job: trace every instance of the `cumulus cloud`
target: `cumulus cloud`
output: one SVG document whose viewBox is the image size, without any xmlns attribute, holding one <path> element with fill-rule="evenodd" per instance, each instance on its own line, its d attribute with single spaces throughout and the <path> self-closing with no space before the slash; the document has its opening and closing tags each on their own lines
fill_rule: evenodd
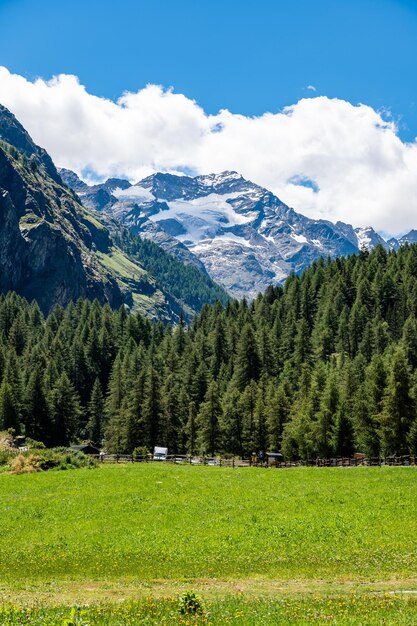
<svg viewBox="0 0 417 626">
<path fill-rule="evenodd" d="M 405 143 L 400 139 L 394 122 L 386 120 L 382 114 L 363 104 L 353 105 L 345 100 L 316 97 L 303 99 L 277 113 L 266 113 L 257 117 L 249 117 L 222 110 L 210 116 L 193 100 L 156 85 L 149 85 L 135 93 L 126 93 L 116 102 L 89 94 L 74 75 L 60 75 L 48 81 L 40 79 L 31 82 L 0 67 L 0 102 L 9 108 L 25 126 L 37 143 L 45 147 L 58 165 L 72 169 L 79 173 L 94 172 L 101 177 L 125 176 L 134 182 L 155 171 L 206 173 L 233 170 L 273 191 L 286 203 L 310 217 L 341 220 L 360 226 L 372 225 L 386 234 L 399 234 L 417 226 L 417 142 Z"/>
</svg>

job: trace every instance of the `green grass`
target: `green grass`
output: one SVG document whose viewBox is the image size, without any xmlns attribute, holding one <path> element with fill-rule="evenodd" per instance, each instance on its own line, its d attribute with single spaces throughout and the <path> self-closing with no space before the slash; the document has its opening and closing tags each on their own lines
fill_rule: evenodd
<svg viewBox="0 0 417 626">
<path fill-rule="evenodd" d="M 316 616 L 327 610 L 339 611 L 336 623 L 385 623 L 380 621 L 358 621 L 356 611 L 389 616 L 385 624 L 417 623 L 417 597 L 409 593 L 417 588 L 415 582 L 417 555 L 417 469 L 412 467 L 384 468 L 305 468 L 284 470 L 240 469 L 145 464 L 120 466 L 102 466 L 98 469 L 14 476 L 0 474 L 0 589 L 3 599 L 22 604 L 72 604 L 76 602 L 97 603 L 124 598 L 128 601 L 150 595 L 160 598 L 157 603 L 160 621 L 146 621 L 147 602 L 125 610 L 142 611 L 144 620 L 129 623 L 181 623 L 167 598 L 192 588 L 209 604 L 212 623 L 222 623 L 220 612 L 229 615 L 230 623 L 249 624 L 313 623 Z M 90 623 L 121 624 L 108 608 L 106 621 Z M 237 620 L 235 614 L 240 610 L 247 612 Z"/>
<path fill-rule="evenodd" d="M 135 264 L 125 255 L 118 249 L 113 247 L 110 252 L 106 253 L 97 250 L 97 255 L 105 267 L 123 278 L 139 280 L 146 276 L 146 272 L 142 268 Z"/>
<path fill-rule="evenodd" d="M 138 602 L 128 602 L 75 609 L 64 607 L 43 609 L 35 608 L 23 610 L 11 605 L 0 610 L 1 625 L 29 624 L 33 626 L 55 626 L 59 624 L 68 624 L 67 620 L 73 616 L 69 624 L 115 626 L 141 625 L 145 624 L 149 626 L 161 625 L 206 626 L 212 625 L 267 626 L 300 626 L 310 624 L 324 624 L 357 626 L 366 624 L 378 626 L 382 624 L 410 626 L 417 622 L 417 601 L 413 599 L 405 599 L 386 595 L 369 598 L 355 596 L 331 598 L 287 599 L 260 599 L 248 601 L 238 597 L 229 597 L 204 603 L 202 615 L 193 615 L 181 614 L 178 598 L 167 598 L 162 600 L 149 597 Z"/>
</svg>

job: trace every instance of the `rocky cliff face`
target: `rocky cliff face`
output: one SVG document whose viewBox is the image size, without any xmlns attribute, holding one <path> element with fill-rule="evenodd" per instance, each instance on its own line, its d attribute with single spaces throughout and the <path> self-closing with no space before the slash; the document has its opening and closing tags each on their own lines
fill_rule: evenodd
<svg viewBox="0 0 417 626">
<path fill-rule="evenodd" d="M 165 320 L 176 320 L 181 313 L 181 307 L 143 268 L 114 245 L 107 228 L 80 203 L 77 195 L 62 180 L 48 154 L 41 148 L 35 145 L 25 130 L 8 110 L 0 105 L 0 292 L 14 290 L 29 300 L 36 299 L 45 313 L 55 304 L 64 305 L 81 297 L 107 302 L 114 308 L 124 304 L 149 316 Z M 79 181 L 76 191 L 88 191 L 88 186 Z M 77 186 L 77 178 L 74 174 L 70 184 Z"/>
<path fill-rule="evenodd" d="M 104 217 L 115 219 L 135 232 L 153 240 L 173 254 L 191 263 L 202 265 L 211 277 L 235 296 L 252 298 L 270 284 L 283 282 L 292 271 L 300 272 L 320 256 L 336 257 L 354 253 L 364 246 L 370 248 L 380 244 L 388 249 L 396 246 L 393 241 L 387 242 L 371 228 L 355 229 L 349 224 L 307 218 L 287 206 L 269 191 L 245 179 L 236 172 L 224 172 L 217 175 L 191 177 L 157 173 L 131 186 L 126 180 L 110 186 L 108 181 L 102 185 L 81 189 L 78 182 L 78 192 L 84 204 L 100 211 Z M 66 172 L 62 172 L 69 185 L 73 185 Z M 109 195 L 107 202 L 103 202 L 103 191 Z"/>
<path fill-rule="evenodd" d="M 92 247 L 95 241 L 102 250 L 110 248 L 110 241 L 105 230 L 91 220 L 86 212 L 76 206 L 70 191 L 66 189 L 56 173 L 56 179 L 50 177 L 42 161 L 36 157 L 25 161 L 21 153 L 10 152 L 4 145 L 0 149 L 0 287 L 1 291 L 14 290 L 30 300 L 36 298 L 43 309 L 47 310 L 55 303 L 65 304 L 82 296 L 108 301 L 112 306 L 119 306 L 123 301 L 123 296 L 116 280 L 96 263 Z"/>
</svg>

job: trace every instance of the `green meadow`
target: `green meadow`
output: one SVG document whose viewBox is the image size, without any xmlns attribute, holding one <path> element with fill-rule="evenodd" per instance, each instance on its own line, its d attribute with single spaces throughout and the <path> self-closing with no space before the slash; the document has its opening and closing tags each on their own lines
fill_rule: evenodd
<svg viewBox="0 0 417 626">
<path fill-rule="evenodd" d="M 417 624 L 417 467 L 355 468 L 305 468 L 283 469 L 196 467 L 162 464 L 139 464 L 19 475 L 0 474 L 0 560 L 1 624 L 124 624 L 297 624 L 320 623 L 351 624 Z M 185 612 L 178 598 L 186 592 L 196 592 L 202 604 L 202 613 Z M 78 605 L 87 607 L 80 611 L 70 608 Z"/>
</svg>

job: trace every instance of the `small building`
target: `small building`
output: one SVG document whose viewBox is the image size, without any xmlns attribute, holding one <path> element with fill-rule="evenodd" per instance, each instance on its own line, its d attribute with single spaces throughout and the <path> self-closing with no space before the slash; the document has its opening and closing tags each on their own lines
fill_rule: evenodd
<svg viewBox="0 0 417 626">
<path fill-rule="evenodd" d="M 162 461 L 166 461 L 167 459 L 168 452 L 168 448 L 155 446 L 154 448 L 153 459 L 154 460 Z"/>
<path fill-rule="evenodd" d="M 268 466 L 276 466 L 282 463 L 284 459 L 282 454 L 277 452 L 268 452 L 266 453 L 268 460 Z"/>
<path fill-rule="evenodd" d="M 68 448 L 70 451 L 79 452 L 83 452 L 84 454 L 91 455 L 98 455 L 100 454 L 100 450 L 94 446 L 90 444 L 83 444 L 81 445 L 73 445 Z"/>
</svg>

